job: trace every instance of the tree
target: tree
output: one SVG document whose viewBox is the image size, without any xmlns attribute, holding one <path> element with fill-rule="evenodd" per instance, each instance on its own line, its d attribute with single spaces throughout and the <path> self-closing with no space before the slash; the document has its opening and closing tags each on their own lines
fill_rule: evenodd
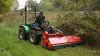
<svg viewBox="0 0 100 56">
<path fill-rule="evenodd" d="M 94 10 L 100 10 L 100 0 L 89 0 L 90 4 L 90 7 Z"/>
<path fill-rule="evenodd" d="M 27 3 L 26 4 L 31 11 L 35 10 L 34 9 L 33 6 L 36 6 L 38 11 L 38 3 L 34 0 L 29 0 L 25 2 Z"/>
<path fill-rule="evenodd" d="M 61 2 L 60 0 L 53 0 L 52 2 L 54 7 L 56 8 L 60 7 L 62 3 Z"/>
<path fill-rule="evenodd" d="M 72 10 L 80 11 L 81 9 L 81 11 L 87 8 L 88 8 L 89 4 L 88 6 L 89 3 L 88 0 L 60 0 L 61 6 L 60 7 L 62 8 L 59 8 L 65 11 Z"/>
<path fill-rule="evenodd" d="M 52 1 L 53 0 L 41 0 L 41 2 L 39 4 L 39 8 L 43 10 L 49 11 L 53 10 Z"/>
<path fill-rule="evenodd" d="M 4 13 L 10 11 L 11 7 L 13 4 L 13 0 L 0 0 L 0 13 Z"/>
<path fill-rule="evenodd" d="M 18 11 L 19 5 L 19 4 L 18 0 L 15 0 L 13 6 L 12 10 L 17 11 Z"/>
</svg>

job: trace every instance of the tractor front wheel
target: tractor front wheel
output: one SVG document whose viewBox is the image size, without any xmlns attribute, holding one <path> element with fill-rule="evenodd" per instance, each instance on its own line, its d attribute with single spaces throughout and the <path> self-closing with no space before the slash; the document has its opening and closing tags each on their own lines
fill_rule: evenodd
<svg viewBox="0 0 100 56">
<path fill-rule="evenodd" d="M 20 27 L 19 32 L 19 39 L 21 40 L 25 40 L 26 38 L 26 33 L 24 29 L 25 28 Z"/>
</svg>

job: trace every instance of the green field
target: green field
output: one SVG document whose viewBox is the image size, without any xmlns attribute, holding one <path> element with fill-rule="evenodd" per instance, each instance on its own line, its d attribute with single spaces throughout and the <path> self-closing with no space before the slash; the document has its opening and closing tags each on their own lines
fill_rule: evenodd
<svg viewBox="0 0 100 56">
<path fill-rule="evenodd" d="M 20 23 L 24 23 L 21 21 L 24 20 L 20 18 L 23 18 L 17 14 L 12 14 L 12 13 L 8 15 L 7 14 L 3 22 L 1 23 L 0 24 L 0 56 L 100 56 L 100 50 L 96 49 L 93 49 L 83 45 L 81 46 L 69 47 L 58 49 L 54 51 L 48 50 L 44 48 L 41 47 L 41 45 L 33 45 L 28 42 L 30 41 L 22 41 L 18 39 L 18 26 Z"/>
</svg>

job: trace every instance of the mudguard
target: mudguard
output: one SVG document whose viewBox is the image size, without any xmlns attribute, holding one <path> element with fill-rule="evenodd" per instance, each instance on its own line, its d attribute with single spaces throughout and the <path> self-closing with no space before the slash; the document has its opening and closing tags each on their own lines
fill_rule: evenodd
<svg viewBox="0 0 100 56">
<path fill-rule="evenodd" d="M 29 33 L 30 31 L 29 27 L 25 25 L 20 25 L 20 27 L 23 27 L 25 29 L 26 33 Z"/>
</svg>

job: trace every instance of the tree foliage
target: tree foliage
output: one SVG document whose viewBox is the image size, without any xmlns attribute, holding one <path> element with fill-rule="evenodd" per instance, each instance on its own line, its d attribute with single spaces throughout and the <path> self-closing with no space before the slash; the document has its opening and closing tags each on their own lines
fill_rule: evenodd
<svg viewBox="0 0 100 56">
<path fill-rule="evenodd" d="M 57 8 L 61 6 L 62 5 L 61 0 L 52 0 L 52 3 L 55 8 Z"/>
<path fill-rule="evenodd" d="M 40 10 L 44 10 L 49 11 L 53 10 L 52 1 L 53 0 L 41 0 L 41 3 L 40 1 L 39 6 Z"/>
<path fill-rule="evenodd" d="M 18 0 L 15 0 L 13 5 L 12 10 L 17 11 L 18 11 L 19 5 L 19 4 Z"/>
<path fill-rule="evenodd" d="M 52 9 L 56 10 L 54 9 L 59 8 L 61 11 L 61 9 L 64 10 L 77 10 L 81 11 L 79 10 L 83 11 L 82 10 L 90 8 L 94 10 L 100 10 L 100 3 L 99 5 L 100 1 L 100 0 L 41 0 L 40 4 L 39 4 L 41 8 L 45 9 L 46 10 Z"/>
<path fill-rule="evenodd" d="M 9 11 L 10 10 L 12 5 L 13 5 L 13 0 L 0 0 L 0 13 L 4 13 Z"/>
<path fill-rule="evenodd" d="M 34 9 L 33 6 L 36 6 L 37 10 L 39 10 L 39 4 L 34 0 L 29 0 L 25 2 L 27 3 L 26 4 L 31 11 L 35 10 Z"/>
<path fill-rule="evenodd" d="M 100 0 L 89 0 L 90 4 L 90 6 L 91 6 L 93 10 L 100 10 Z"/>
</svg>

